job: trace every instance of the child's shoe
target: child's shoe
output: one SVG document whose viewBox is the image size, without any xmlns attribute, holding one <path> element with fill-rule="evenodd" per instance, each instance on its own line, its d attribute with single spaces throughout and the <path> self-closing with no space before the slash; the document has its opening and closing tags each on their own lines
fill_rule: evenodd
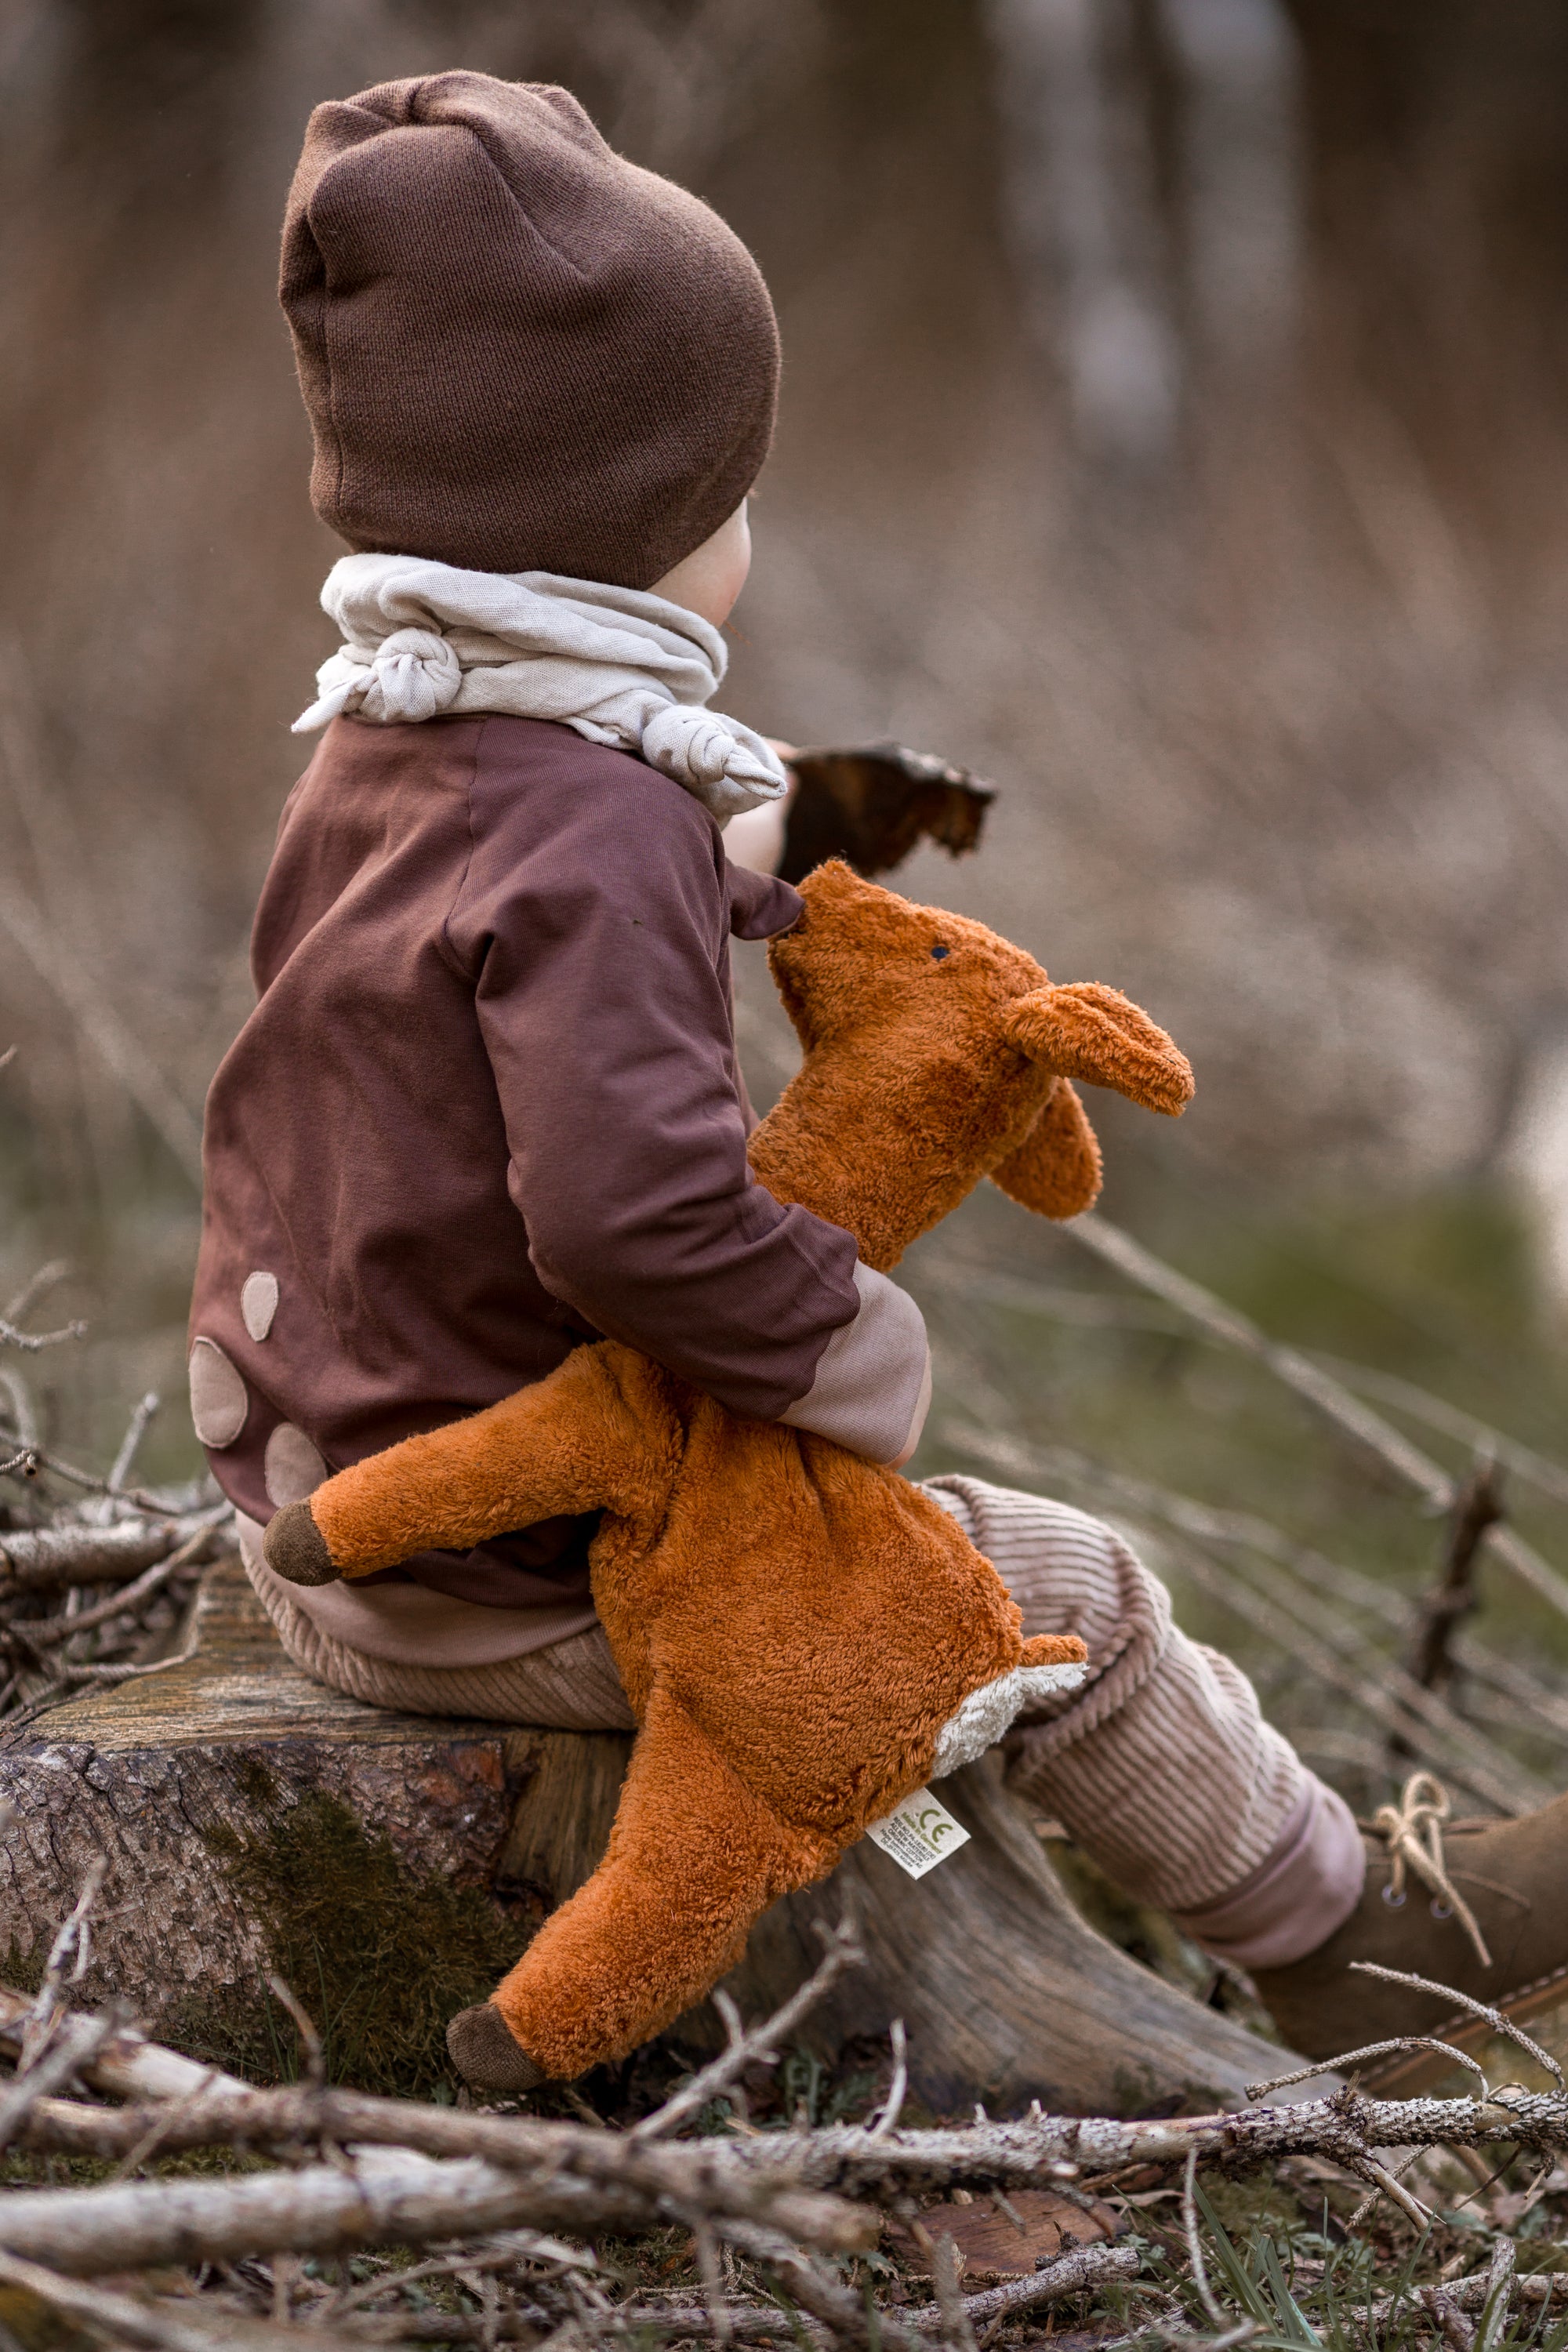
<svg viewBox="0 0 1568 2352">
<path fill-rule="evenodd" d="M 1521 2020 L 1568 2000 L 1568 1793 L 1522 1818 L 1450 1822 L 1447 1793 L 1424 1772 L 1408 1780 L 1398 1806 L 1384 1806 L 1363 1832 L 1368 1864 L 1364 1892 L 1351 1916 L 1318 1948 L 1287 1966 L 1254 1972 L 1259 1994 L 1290 2046 L 1306 2057 L 1327 2058 L 1398 2036 L 1426 2035 L 1465 2047 L 1487 2038 L 1491 2030 L 1454 2000 L 1352 1970 L 1351 1962 L 1366 1961 L 1429 1979 Z M 1431 2074 L 1443 2063 L 1434 2053 L 1394 2053 L 1356 2074 L 1383 2090 L 1398 2075 Z"/>
</svg>

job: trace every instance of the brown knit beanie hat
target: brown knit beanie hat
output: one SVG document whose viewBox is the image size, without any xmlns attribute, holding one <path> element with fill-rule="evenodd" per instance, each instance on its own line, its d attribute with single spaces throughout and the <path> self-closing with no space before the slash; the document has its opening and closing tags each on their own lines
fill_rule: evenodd
<svg viewBox="0 0 1568 2352">
<path fill-rule="evenodd" d="M 358 551 L 405 553 L 488 572 L 537 571 L 645 589 L 710 536 L 745 497 L 768 453 L 780 368 L 776 324 L 763 279 L 743 245 L 699 198 L 614 154 L 565 89 L 456 71 L 380 85 L 314 110 L 286 209 L 280 285 L 316 446 L 310 493 L 317 514 Z"/>
</svg>

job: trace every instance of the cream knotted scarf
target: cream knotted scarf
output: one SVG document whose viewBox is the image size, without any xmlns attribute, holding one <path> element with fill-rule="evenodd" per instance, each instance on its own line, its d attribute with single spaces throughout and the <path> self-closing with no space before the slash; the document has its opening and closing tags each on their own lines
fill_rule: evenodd
<svg viewBox="0 0 1568 2352">
<path fill-rule="evenodd" d="M 445 714 L 498 713 L 559 721 L 593 741 L 633 751 L 692 793 L 720 820 L 784 796 L 786 772 L 764 740 L 743 724 L 704 708 L 726 673 L 727 651 L 720 631 L 694 614 L 655 594 L 536 572 L 494 575 L 399 555 L 359 554 L 341 559 L 328 576 L 320 600 L 346 641 L 317 671 L 318 700 L 295 722 L 294 732 L 314 731 L 345 710 L 383 724 L 424 720 Z"/>
</svg>

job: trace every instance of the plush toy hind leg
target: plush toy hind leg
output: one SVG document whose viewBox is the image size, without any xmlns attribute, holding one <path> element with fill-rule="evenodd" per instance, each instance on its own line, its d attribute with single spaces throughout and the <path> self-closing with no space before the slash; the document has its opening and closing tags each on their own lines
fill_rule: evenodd
<svg viewBox="0 0 1568 2352">
<path fill-rule="evenodd" d="M 752 1796 L 676 1700 L 656 1686 L 627 1774 L 605 1862 L 587 1885 L 551 1916 L 489 2002 L 460 2013 L 448 2028 L 448 2046 L 458 2069 L 477 2089 L 520 2090 L 543 2079 L 568 2079 L 639 2045 L 706 1992 L 740 1958 L 753 1922 L 778 1895 L 822 1875 L 837 1858 L 837 1847 L 791 1831 Z"/>
<path fill-rule="evenodd" d="M 428 1549 L 464 1549 L 542 1519 L 613 1505 L 635 1478 L 647 1454 L 647 1381 L 627 1351 L 608 1346 L 577 1349 L 553 1374 L 485 1410 L 373 1455 L 325 1481 L 306 1501 L 289 1505 L 274 1517 L 264 1534 L 264 1557 L 275 1574 L 296 1585 L 313 1586 L 367 1573 Z"/>
</svg>

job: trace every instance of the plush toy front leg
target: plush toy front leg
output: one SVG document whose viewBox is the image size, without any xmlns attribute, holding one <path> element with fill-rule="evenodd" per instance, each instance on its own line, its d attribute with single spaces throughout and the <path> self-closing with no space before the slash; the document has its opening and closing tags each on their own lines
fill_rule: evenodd
<svg viewBox="0 0 1568 2352">
<path fill-rule="evenodd" d="M 324 1482 L 308 1500 L 288 1506 L 270 1520 L 264 1536 L 264 1555 L 276 1574 L 297 1585 L 317 1585 L 367 1573 L 428 1549 L 467 1549 L 493 1537 L 557 1515 L 577 1514 L 611 1503 L 646 1456 L 648 1433 L 616 1376 L 626 1351 L 584 1346 L 547 1378 L 485 1410 L 372 1456 Z"/>
<path fill-rule="evenodd" d="M 637 2047 L 699 1999 L 742 1957 L 752 1924 L 778 1895 L 826 1874 L 839 1853 L 833 1842 L 793 1832 L 752 1794 L 676 1700 L 656 1686 L 630 1765 L 605 1860 L 584 1886 L 551 1916 L 489 2002 L 454 2018 L 447 2037 L 455 2063 L 475 2088 L 498 2091 L 527 2087 L 520 2061 L 539 2079 L 568 2079 Z"/>
</svg>

